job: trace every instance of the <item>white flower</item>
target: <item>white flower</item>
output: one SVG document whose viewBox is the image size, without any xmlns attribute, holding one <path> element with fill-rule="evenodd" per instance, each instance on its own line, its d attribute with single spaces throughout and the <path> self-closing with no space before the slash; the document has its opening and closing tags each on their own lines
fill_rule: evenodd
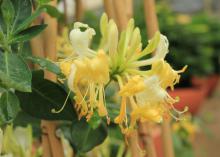
<svg viewBox="0 0 220 157">
<path fill-rule="evenodd" d="M 160 37 L 160 41 L 158 47 L 156 49 L 155 56 L 152 58 L 160 60 L 165 58 L 167 53 L 168 53 L 169 49 L 168 51 L 169 43 L 169 42 L 167 38 L 167 37 L 161 34 Z"/>
<path fill-rule="evenodd" d="M 90 28 L 87 24 L 79 23 L 81 22 L 77 22 L 74 24 L 74 28 L 70 33 L 70 40 L 73 47 L 74 52 L 80 57 L 91 56 L 91 52 L 92 54 L 93 52 L 90 48 L 89 50 L 90 43 L 92 39 L 95 34 L 95 30 L 92 28 Z M 80 28 L 84 28 L 86 29 L 85 31 L 81 31 Z"/>
<path fill-rule="evenodd" d="M 73 83 L 74 83 L 75 76 L 77 68 L 75 64 L 73 63 L 71 66 L 70 74 L 67 81 L 68 85 L 69 88 L 73 91 L 74 91 L 73 87 L 74 87 Z"/>
<path fill-rule="evenodd" d="M 158 76 L 154 75 L 150 77 L 145 79 L 144 81 L 145 87 L 144 91 L 141 92 L 136 94 L 137 104 L 141 105 L 152 104 L 156 104 L 162 102 L 166 99 L 167 95 L 166 89 L 165 91 L 160 85 L 160 82 Z"/>
</svg>

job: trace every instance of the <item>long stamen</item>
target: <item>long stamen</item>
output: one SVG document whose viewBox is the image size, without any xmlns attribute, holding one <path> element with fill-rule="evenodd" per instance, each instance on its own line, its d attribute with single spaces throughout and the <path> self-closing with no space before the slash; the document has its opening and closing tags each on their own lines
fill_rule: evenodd
<svg viewBox="0 0 220 157">
<path fill-rule="evenodd" d="M 64 103 L 62 107 L 58 110 L 54 109 L 56 108 L 51 109 L 51 112 L 54 113 L 59 113 L 63 111 L 64 107 L 65 107 L 71 92 L 72 91 L 69 91 Z"/>
</svg>

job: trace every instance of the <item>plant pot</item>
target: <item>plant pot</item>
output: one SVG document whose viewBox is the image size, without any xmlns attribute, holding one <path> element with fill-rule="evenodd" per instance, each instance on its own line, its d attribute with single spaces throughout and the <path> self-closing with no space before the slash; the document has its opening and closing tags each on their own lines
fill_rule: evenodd
<svg viewBox="0 0 220 157">
<path fill-rule="evenodd" d="M 206 88 L 207 92 L 206 94 L 209 95 L 211 95 L 215 89 L 217 85 L 219 79 L 219 75 L 215 74 L 214 74 L 212 75 L 211 75 L 207 77 L 203 77 L 203 78 L 196 76 L 193 77 L 192 80 L 191 79 L 193 85 L 199 87 Z"/>
<path fill-rule="evenodd" d="M 184 110 L 185 107 L 188 106 L 188 111 L 193 114 L 196 114 L 198 111 L 201 105 L 205 99 L 206 98 L 207 90 L 205 87 L 193 87 L 189 88 L 178 88 L 173 91 L 168 91 L 171 96 L 174 97 L 179 97 L 180 99 L 180 101 L 174 105 L 176 109 L 181 111 Z"/>
<path fill-rule="evenodd" d="M 217 86 L 219 79 L 219 75 L 215 74 L 214 74 L 210 76 L 209 77 L 207 81 L 209 81 L 207 83 L 209 87 L 208 94 L 211 95 L 215 90 Z"/>
<path fill-rule="evenodd" d="M 205 96 L 208 96 L 209 92 L 209 88 L 210 88 L 208 84 L 208 79 L 210 78 L 206 77 L 203 77 L 193 76 L 191 80 L 192 85 L 197 88 L 200 88 L 201 90 L 201 88 L 206 91 L 205 94 Z"/>
</svg>

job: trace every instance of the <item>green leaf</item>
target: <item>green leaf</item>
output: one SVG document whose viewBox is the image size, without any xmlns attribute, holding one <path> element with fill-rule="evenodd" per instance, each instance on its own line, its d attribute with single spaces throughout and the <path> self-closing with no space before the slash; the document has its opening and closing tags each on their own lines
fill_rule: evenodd
<svg viewBox="0 0 220 157">
<path fill-rule="evenodd" d="M 22 31 L 15 35 L 14 36 L 10 42 L 11 44 L 14 43 L 23 42 L 27 41 L 31 39 L 40 33 L 45 29 L 47 25 L 43 24 L 44 25 L 36 25 L 28 28 Z"/>
<path fill-rule="evenodd" d="M 14 22 L 13 20 L 12 28 L 12 32 L 24 21 L 29 17 L 31 16 L 32 8 L 31 0 L 11 0 L 13 5 L 14 5 L 15 13 Z"/>
<path fill-rule="evenodd" d="M 90 126 L 94 129 L 96 129 L 98 126 L 99 128 L 99 126 L 102 121 L 100 117 L 97 112 L 94 112 L 93 116 L 91 118 L 88 123 L 89 123 Z"/>
<path fill-rule="evenodd" d="M 31 73 L 27 65 L 21 57 L 16 54 L 8 53 L 1 53 L 0 51 L 0 77 L 1 83 L 5 86 L 9 88 L 13 88 L 20 91 L 27 92 L 31 92 Z"/>
<path fill-rule="evenodd" d="M 75 112 L 72 102 L 68 99 L 66 105 L 63 110 L 59 113 L 53 113 L 50 111 L 54 109 L 58 110 L 62 107 L 67 97 L 67 95 L 65 91 L 57 84 L 51 81 L 47 80 L 43 78 L 43 71 L 34 71 L 33 73 L 32 86 L 32 93 L 16 92 L 16 93 L 21 103 L 21 108 L 26 112 L 32 116 L 40 119 L 51 120 L 67 120 L 76 121 L 78 118 Z"/>
<path fill-rule="evenodd" d="M 39 17 L 42 12 L 46 11 L 46 9 L 44 8 L 40 8 L 38 9 L 29 17 L 22 22 L 15 31 L 14 34 L 16 34 L 21 31 L 25 29 L 38 17 Z"/>
<path fill-rule="evenodd" d="M 16 117 L 18 112 L 19 112 L 20 108 L 19 105 L 19 101 L 16 95 L 13 93 L 9 91 L 5 92 L 4 92 L 0 98 L 0 125 L 2 125 L 10 122 Z"/>
<path fill-rule="evenodd" d="M 52 0 L 37 0 L 38 4 L 41 5 L 45 4 L 50 2 Z"/>
<path fill-rule="evenodd" d="M 33 136 L 39 138 L 41 135 L 40 120 L 29 115 L 25 112 L 24 111 L 20 111 L 17 115 L 13 122 L 13 126 L 15 127 L 18 126 L 27 127 L 28 123 L 29 125 L 30 123 L 33 129 Z"/>
<path fill-rule="evenodd" d="M 42 5 L 41 8 L 45 8 L 48 14 L 52 17 L 58 18 L 62 15 L 61 14 L 56 7 L 49 5 Z"/>
<path fill-rule="evenodd" d="M 12 3 L 11 0 L 3 0 L 1 7 L 2 14 L 4 19 L 4 23 L 5 22 L 7 27 L 11 27 L 11 25 L 13 21 L 15 15 L 15 11 Z"/>
<path fill-rule="evenodd" d="M 62 76 L 63 75 L 60 69 L 56 64 L 49 60 L 44 58 L 32 56 L 27 56 L 26 59 L 31 61 L 36 64 L 41 65 L 39 66 L 45 70 L 47 70 L 54 73 L 55 74 L 59 76 Z"/>
<path fill-rule="evenodd" d="M 87 152 L 89 151 L 98 145 L 99 145 L 102 143 L 103 143 L 107 136 L 107 129 L 105 124 L 103 123 L 102 123 L 95 129 L 93 129 L 85 120 L 81 120 L 72 124 L 72 126 L 67 127 L 63 128 L 64 133 L 65 137 L 69 140 L 71 144 L 75 149 L 78 154 Z"/>
</svg>

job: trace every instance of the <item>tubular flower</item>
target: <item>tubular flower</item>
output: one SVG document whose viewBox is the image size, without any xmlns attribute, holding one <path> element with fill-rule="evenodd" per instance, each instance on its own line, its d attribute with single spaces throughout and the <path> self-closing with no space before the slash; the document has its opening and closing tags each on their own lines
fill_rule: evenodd
<svg viewBox="0 0 220 157">
<path fill-rule="evenodd" d="M 80 113 L 79 116 L 80 117 L 87 115 L 88 120 L 89 120 L 95 108 L 98 108 L 98 112 L 100 116 L 107 116 L 107 111 L 105 107 L 104 94 L 104 86 L 108 83 L 109 79 L 109 74 L 108 59 L 106 55 L 103 51 L 98 51 L 97 56 L 91 59 L 87 58 L 77 60 L 76 59 L 72 65 L 70 73 L 68 80 L 68 86 L 71 90 L 75 92 L 76 109 Z"/>
<path fill-rule="evenodd" d="M 85 115 L 88 121 L 93 114 L 95 108 L 97 110 L 100 116 L 107 116 L 107 111 L 105 105 L 105 96 L 104 87 L 109 81 L 109 61 L 108 57 L 102 49 L 96 52 L 90 49 L 89 46 L 92 37 L 95 33 L 93 29 L 88 27 L 88 25 L 80 23 L 75 23 L 74 28 L 70 33 L 70 40 L 74 51 L 78 56 L 74 58 L 71 55 L 60 62 L 60 68 L 62 72 L 66 77 L 68 86 L 71 91 L 75 93 L 74 100 L 75 98 L 75 108 L 79 114 L 79 118 Z M 81 26 L 82 27 L 87 29 L 84 31 L 80 30 Z"/>
<path fill-rule="evenodd" d="M 168 52 L 169 43 L 167 37 L 157 32 L 149 42 L 146 48 L 142 49 L 141 37 L 139 28 L 135 28 L 133 19 L 130 20 L 125 30 L 120 33 L 118 32 L 118 28 L 113 20 L 109 20 L 105 13 L 100 20 L 100 30 L 102 36 L 98 50 L 92 50 L 89 46 L 95 31 L 86 24 L 79 23 L 75 23 L 74 28 L 70 33 L 70 39 L 74 52 L 78 55 L 74 59 L 71 55 L 60 62 L 60 69 L 66 77 L 67 83 L 70 90 L 75 93 L 76 110 L 78 111 L 79 117 L 86 116 L 88 121 L 90 119 L 95 109 L 98 112 L 100 116 L 107 116 L 107 112 L 105 100 L 105 88 L 111 80 L 118 83 L 119 89 L 118 93 L 121 102 L 119 115 L 114 120 L 121 128 L 123 133 L 128 133 L 128 130 L 133 129 L 137 121 L 147 121 L 160 123 L 166 115 L 169 114 L 176 118 L 172 112 L 175 111 L 179 114 L 183 113 L 176 110 L 172 105 L 179 100 L 171 97 L 166 91 L 169 87 L 173 90 L 175 84 L 179 82 L 180 78 L 179 74 L 185 71 L 186 67 L 178 71 L 176 71 L 164 60 Z M 151 68 L 147 70 L 142 70 L 144 66 L 148 66 Z M 154 52 L 154 56 L 146 58 L 153 52 Z M 81 31 L 82 26 L 86 31 Z M 127 116 L 129 112 L 130 117 Z"/>
<path fill-rule="evenodd" d="M 120 89 L 119 94 L 121 97 L 121 105 L 119 114 L 114 121 L 119 124 L 123 132 L 127 132 L 128 124 L 127 112 L 130 112 L 130 128 L 134 128 L 136 121 L 142 121 L 161 122 L 165 115 L 169 114 L 176 118 L 171 112 L 175 110 L 178 114 L 183 113 L 176 110 L 173 106 L 178 100 L 171 97 L 166 90 L 169 86 L 172 90 L 175 84 L 179 82 L 180 77 L 179 73 L 184 72 L 186 67 L 178 71 L 173 70 L 171 66 L 164 60 L 168 52 L 169 44 L 168 39 L 157 31 L 154 36 L 150 41 L 146 48 L 142 49 L 140 30 L 134 27 L 134 21 L 131 19 L 128 24 L 126 29 L 118 37 L 118 30 L 112 20 L 108 21 L 107 15 L 103 15 L 101 19 L 101 27 L 102 38 L 100 48 L 103 48 L 110 55 L 110 76 L 118 82 Z M 154 53 L 153 57 L 142 59 L 143 57 L 152 53 L 153 51 Z M 144 66 L 151 66 L 151 70 L 140 70 Z M 110 35 L 114 33 L 114 37 Z"/>
</svg>

